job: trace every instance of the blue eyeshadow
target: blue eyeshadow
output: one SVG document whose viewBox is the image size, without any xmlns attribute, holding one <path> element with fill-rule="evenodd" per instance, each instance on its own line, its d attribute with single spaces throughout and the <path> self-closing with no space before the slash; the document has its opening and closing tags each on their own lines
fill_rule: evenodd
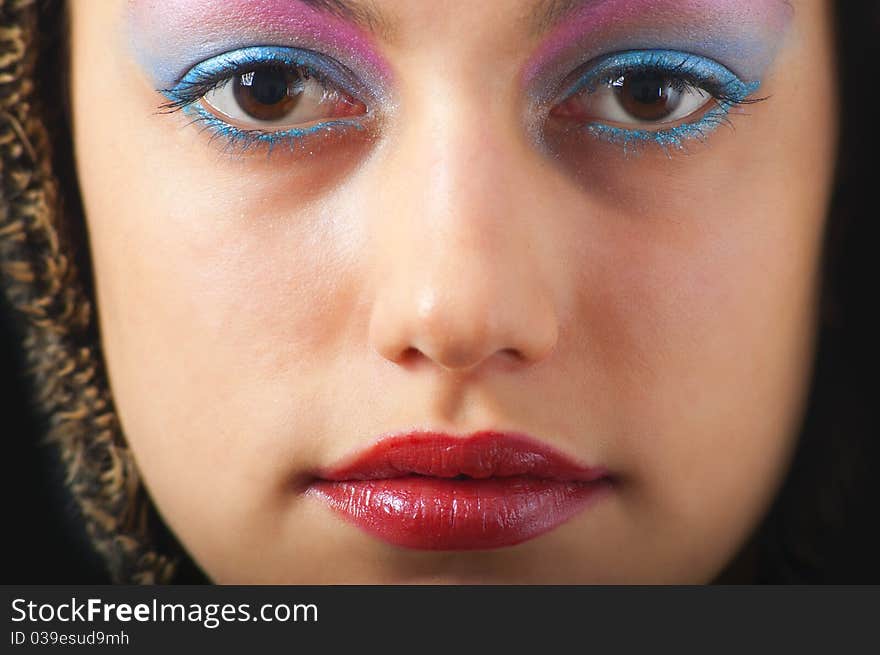
<svg viewBox="0 0 880 655">
<path fill-rule="evenodd" d="M 665 149 L 671 148 L 682 149 L 689 139 L 701 140 L 719 126 L 726 123 L 731 109 L 744 102 L 760 88 L 760 81 L 745 82 L 723 65 L 711 59 L 690 53 L 672 50 L 635 50 L 610 55 L 585 65 L 575 79 L 564 86 L 558 98 L 563 100 L 579 93 L 593 93 L 599 86 L 610 84 L 614 79 L 635 73 L 652 72 L 678 79 L 688 84 L 706 91 L 715 98 L 716 104 L 696 121 L 665 128 L 658 124 L 658 129 L 626 128 L 596 121 L 584 124 L 579 128 L 600 139 L 622 146 L 625 151 L 643 144 L 655 143 Z"/>
</svg>

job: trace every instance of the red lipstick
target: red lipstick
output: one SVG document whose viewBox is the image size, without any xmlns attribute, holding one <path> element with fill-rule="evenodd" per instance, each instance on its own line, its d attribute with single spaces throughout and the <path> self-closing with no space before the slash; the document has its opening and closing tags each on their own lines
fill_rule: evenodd
<svg viewBox="0 0 880 655">
<path fill-rule="evenodd" d="M 415 432 L 383 439 L 351 461 L 321 472 L 306 492 L 321 499 L 345 519 L 374 536 L 398 546 L 428 550 L 464 550 L 497 548 L 527 541 L 557 527 L 610 490 L 612 478 L 605 468 L 584 466 L 524 435 L 486 431 L 463 438 L 432 432 Z"/>
</svg>

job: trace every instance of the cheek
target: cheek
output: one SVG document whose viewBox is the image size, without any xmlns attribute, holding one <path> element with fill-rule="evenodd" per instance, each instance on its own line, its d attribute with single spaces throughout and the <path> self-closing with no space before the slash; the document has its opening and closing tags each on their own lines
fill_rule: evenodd
<svg viewBox="0 0 880 655">
<path fill-rule="evenodd" d="M 580 242 L 572 261 L 579 262 L 577 292 L 565 323 L 572 326 L 563 357 L 570 362 L 570 378 L 577 382 L 559 396 L 562 407 L 586 407 L 587 434 L 601 436 L 611 469 L 622 471 L 619 494 L 622 522 L 609 531 L 626 554 L 622 567 L 645 561 L 647 578 L 662 570 L 669 581 L 709 579 L 737 549 L 767 507 L 784 474 L 794 443 L 810 377 L 816 319 L 819 247 L 827 198 L 806 186 L 795 196 L 781 183 L 745 191 L 739 186 L 728 194 L 697 193 L 664 203 L 662 211 L 601 217 L 604 227 Z M 822 179 L 815 179 L 815 188 L 825 189 Z"/>
<path fill-rule="evenodd" d="M 726 542 L 731 549 L 767 505 L 785 470 L 797 432 L 810 377 L 817 316 L 821 249 L 834 156 L 833 103 L 816 103 L 816 98 L 832 98 L 830 75 L 820 66 L 807 67 L 811 73 L 798 80 L 799 66 L 791 66 L 793 90 L 786 84 L 775 105 L 765 105 L 762 121 L 740 120 L 735 134 L 718 133 L 699 155 L 671 159 L 661 173 L 651 155 L 612 162 L 609 152 L 579 165 L 573 178 L 579 185 L 600 176 L 590 214 L 590 241 L 581 243 L 574 261 L 585 262 L 576 312 L 586 319 L 583 356 L 591 373 L 579 393 L 601 408 L 604 425 L 613 427 L 614 449 L 627 454 L 631 485 L 625 489 L 643 527 L 674 539 L 694 541 L 694 553 L 710 553 L 696 544 Z M 796 109 L 807 104 L 814 108 L 808 115 Z"/>
<path fill-rule="evenodd" d="M 735 213 L 716 208 L 712 216 L 689 216 L 682 206 L 687 235 L 666 220 L 620 233 L 607 241 L 590 288 L 601 291 L 583 296 L 584 312 L 595 319 L 587 333 L 593 344 L 586 356 L 611 379 L 607 419 L 617 426 L 622 451 L 632 454 L 633 477 L 659 484 L 651 493 L 654 498 L 718 487 L 713 477 L 772 479 L 795 428 L 792 424 L 808 378 L 815 321 L 819 212 L 768 215 L 765 207 L 738 203 Z M 743 210 L 772 223 L 758 226 L 758 219 L 744 218 Z M 797 224 L 805 219 L 811 228 Z"/>
<path fill-rule="evenodd" d="M 85 37 L 75 69 L 75 124 L 79 169 L 92 251 L 100 325 L 109 374 L 123 427 L 160 507 L 174 525 L 179 515 L 194 523 L 214 520 L 216 513 L 240 517 L 241 523 L 258 519 L 288 482 L 289 462 L 305 458 L 316 442 L 297 441 L 293 434 L 328 434 L 321 417 L 332 416 L 336 356 L 350 316 L 342 309 L 353 305 L 360 276 L 351 254 L 363 248 L 344 190 L 337 188 L 335 204 L 315 200 L 321 190 L 343 175 L 367 140 L 349 139 L 343 150 L 330 143 L 321 157 L 280 153 L 239 158 L 228 156 L 179 116 L 159 116 L 153 110 L 163 99 L 144 86 L 136 70 L 115 70 L 122 60 L 92 53 Z M 116 103 L 93 91 L 104 78 L 120 80 Z"/>
</svg>

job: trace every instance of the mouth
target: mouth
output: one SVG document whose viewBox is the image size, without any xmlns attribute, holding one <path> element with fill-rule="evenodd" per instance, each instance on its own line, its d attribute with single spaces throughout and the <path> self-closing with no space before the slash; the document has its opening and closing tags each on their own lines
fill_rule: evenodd
<svg viewBox="0 0 880 655">
<path fill-rule="evenodd" d="M 305 493 L 320 499 L 345 520 L 377 538 L 396 546 L 424 550 L 467 550 L 490 549 L 514 545 L 537 537 L 564 523 L 612 490 L 613 478 L 605 468 L 583 465 L 525 435 L 485 431 L 463 438 L 435 432 L 413 432 L 383 439 L 350 461 L 320 472 Z"/>
</svg>

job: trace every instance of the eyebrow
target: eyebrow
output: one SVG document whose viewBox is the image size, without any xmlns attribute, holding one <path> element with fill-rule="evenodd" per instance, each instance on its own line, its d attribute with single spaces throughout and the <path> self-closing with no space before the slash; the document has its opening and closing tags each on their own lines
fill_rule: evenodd
<svg viewBox="0 0 880 655">
<path fill-rule="evenodd" d="M 537 35 L 547 31 L 577 9 L 593 4 L 598 4 L 608 0 L 539 0 L 529 13 L 527 20 L 529 28 L 533 35 Z M 793 14 L 794 6 L 792 0 L 780 0 L 781 4 L 786 5 Z"/>
<path fill-rule="evenodd" d="M 529 13 L 527 21 L 532 34 L 539 34 L 547 31 L 567 15 L 576 9 L 587 4 L 595 2 L 597 0 L 542 0 L 535 5 Z"/>
<path fill-rule="evenodd" d="M 388 35 L 391 31 L 390 25 L 382 14 L 367 0 L 298 0 L 299 2 L 316 10 L 328 13 L 348 21 L 378 35 Z"/>
</svg>

